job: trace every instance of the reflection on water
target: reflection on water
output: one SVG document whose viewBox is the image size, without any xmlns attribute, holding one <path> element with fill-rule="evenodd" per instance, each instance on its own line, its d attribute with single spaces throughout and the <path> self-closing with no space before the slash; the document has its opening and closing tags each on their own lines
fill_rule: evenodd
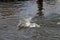
<svg viewBox="0 0 60 40">
<path fill-rule="evenodd" d="M 54 4 L 58 1 L 56 0 L 44 0 L 47 4 L 54 5 L 56 5 Z"/>
<path fill-rule="evenodd" d="M 58 18 L 60 18 L 60 11 L 59 11 L 60 9 L 59 8 L 60 8 L 59 2 L 60 3 L 59 0 L 37 0 L 37 1 L 35 1 L 33 0 L 33 1 L 20 1 L 15 3 L 2 3 L 0 4 L 0 15 L 1 17 L 0 18 L 10 18 L 11 17 L 11 18 L 18 17 L 19 20 L 19 24 L 18 25 L 20 26 L 20 24 L 25 26 L 26 25 L 27 26 L 27 25 L 31 25 L 30 23 L 31 23 L 31 21 L 33 22 L 34 25 L 36 25 L 34 23 L 38 23 L 40 25 L 40 23 L 43 23 L 46 24 L 46 22 L 38 22 L 40 20 L 44 21 L 44 20 L 48 20 L 49 21 L 49 20 L 51 21 L 54 20 L 55 22 L 52 22 L 52 24 L 57 24 L 55 22 L 57 22 L 57 21 L 55 21 L 55 20 L 57 20 Z M 40 16 L 42 16 L 42 18 L 39 18 Z M 37 13 L 39 16 L 36 16 Z M 34 22 L 34 21 L 37 21 L 37 22 Z M 54 5 L 52 5 L 53 3 Z M 35 20 L 32 19 L 35 19 Z M 43 14 L 45 14 L 43 15 Z M 38 19 L 40 19 L 38 20 Z M 50 23 L 50 22 L 49 22 Z"/>
<path fill-rule="evenodd" d="M 56 37 L 57 35 L 60 35 L 60 32 L 57 30 L 58 28 L 60 28 L 59 26 L 60 26 L 60 0 L 37 0 L 36 2 L 35 0 L 32 1 L 20 1 L 15 3 L 15 2 L 12 2 L 12 3 L 2 3 L 0 4 L 0 26 L 3 26 L 4 24 L 5 28 L 7 27 L 5 25 L 7 25 L 9 27 L 9 29 L 12 29 L 12 28 L 10 28 L 12 26 L 13 28 L 14 29 L 15 26 L 18 26 L 20 30 L 20 28 L 23 28 L 23 27 L 29 27 L 29 28 L 33 28 L 33 27 L 36 28 L 37 27 L 37 28 L 41 28 L 41 30 L 40 29 L 39 30 L 37 29 L 38 30 L 38 32 L 41 32 L 39 33 L 40 34 L 42 35 L 42 37 L 45 37 L 46 36 L 48 40 L 48 36 L 50 37 L 52 37 L 52 35 Z M 0 30 L 2 27 L 0 27 Z M 39 35 L 39 38 L 40 38 L 40 35 Z M 42 32 L 44 30 L 44 32 Z M 45 34 L 44 32 L 46 32 Z M 37 16 L 38 13 L 38 16 Z M 48 35 L 48 36 L 45 35 Z M 43 15 L 44 14 L 44 15 Z M 57 28 L 57 29 L 56 29 Z M 60 30 L 60 29 L 59 29 Z M 49 34 L 49 35 L 48 34 Z M 37 38 L 36 39 L 37 39 Z M 43 39 L 43 38 L 42 39 Z"/>
<path fill-rule="evenodd" d="M 14 3 L 1 3 L 0 6 L 0 17 L 1 15 L 0 19 L 2 16 L 4 18 L 13 16 L 14 18 L 14 16 L 18 17 L 20 18 L 18 18 L 20 23 L 18 24 L 21 24 L 21 21 L 23 25 L 23 22 L 25 26 L 27 24 L 28 26 L 28 22 L 30 24 L 29 22 L 33 19 L 32 18 L 34 19 L 36 16 L 37 13 L 39 16 L 42 16 L 44 17 L 43 20 L 47 19 L 45 20 L 53 20 L 51 19 L 56 20 L 54 19 L 58 20 L 56 18 L 58 17 L 59 19 L 60 15 L 60 8 L 59 10 L 60 6 L 59 4 L 60 4 L 59 0 L 38 0 L 36 1 L 23 1 L 25 2 L 22 1 Z M 40 17 L 39 20 L 41 20 Z M 52 5 L 53 4 L 55 5 Z M 38 10 L 38 11 L 37 12 L 37 10 Z M 43 14 L 44 14 L 45 15 L 43 15 Z M 37 19 L 36 18 L 36 20 L 37 20 Z M 22 21 L 22 20 L 23 20 L 24 21 Z"/>
<path fill-rule="evenodd" d="M 37 0 L 38 9 L 38 13 L 36 13 L 40 16 L 44 15 L 43 14 L 42 12 L 43 6 L 43 0 Z"/>
<path fill-rule="evenodd" d="M 28 1 L 28 3 L 27 1 L 25 5 L 27 6 L 25 7 L 26 9 L 19 13 L 22 15 L 19 15 L 20 19 L 25 20 L 23 21 L 20 20 L 20 23 L 18 25 L 20 29 L 21 26 L 28 27 L 37 27 L 35 26 L 40 27 L 38 26 L 40 25 L 36 26 L 38 25 L 35 23 L 31 23 L 31 19 L 35 16 L 36 16 L 37 10 L 38 9 L 37 6 L 36 2 L 32 1 Z M 21 24 L 21 25 L 20 26 L 20 24 Z"/>
<path fill-rule="evenodd" d="M 49 3 L 47 3 L 47 1 L 45 1 L 43 2 L 43 8 L 44 8 L 43 14 L 44 13 L 44 16 L 49 19 L 51 18 L 55 18 L 55 17 L 60 15 L 59 9 L 60 5 L 59 5 L 60 3 L 57 2 L 58 0 L 53 0 L 53 2 L 50 2 L 50 0 L 48 1 Z M 49 4 L 52 3 L 52 4 Z M 54 4 L 54 5 L 51 5 Z M 52 0 L 51 0 L 52 1 Z"/>
<path fill-rule="evenodd" d="M 4 5 L 0 4 L 0 16 L 3 17 L 7 17 L 15 15 L 14 10 L 13 12 L 12 8 L 9 8 L 10 6 L 11 5 L 3 4 Z"/>
<path fill-rule="evenodd" d="M 2 14 L 0 14 L 2 18 L 11 18 L 9 17 L 13 18 L 14 16 L 18 17 L 19 21 L 18 27 L 19 26 L 20 28 L 20 25 L 23 26 L 33 26 L 34 28 L 34 24 L 36 26 L 38 24 L 33 23 L 31 24 L 30 22 L 33 17 L 37 15 L 36 14 L 40 15 L 38 16 L 42 16 L 42 12 L 43 2 L 42 0 L 41 1 L 37 0 L 37 2 L 33 0 L 31 1 L 23 1 L 25 2 L 22 1 L 14 3 L 1 3 L 0 8 L 1 11 L 0 12 Z M 41 2 L 41 3 L 40 4 L 40 2 Z M 37 5 L 37 4 L 38 4 L 39 5 Z M 37 7 L 38 6 L 38 9 Z M 38 11 L 37 12 L 37 10 L 38 10 Z M 32 25 L 32 24 L 33 24 L 33 25 Z"/>
</svg>

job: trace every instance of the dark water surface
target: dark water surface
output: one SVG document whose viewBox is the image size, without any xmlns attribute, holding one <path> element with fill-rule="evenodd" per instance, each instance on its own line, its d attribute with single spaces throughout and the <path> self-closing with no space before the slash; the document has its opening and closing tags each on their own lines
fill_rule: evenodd
<svg viewBox="0 0 60 40">
<path fill-rule="evenodd" d="M 21 1 L 14 3 L 0 3 L 0 40 L 60 40 L 60 0 L 44 0 L 43 3 L 43 7 L 40 7 L 44 9 L 40 10 L 39 9 L 41 8 L 38 8 L 39 4 L 36 4 L 38 3 L 34 0 L 32 1 Z M 23 24 L 20 26 L 26 26 L 29 28 L 23 28 L 20 30 L 19 31 L 17 26 L 21 25 L 19 24 Z M 43 14 L 45 15 L 37 16 L 41 14 L 36 15 L 38 14 L 37 13 L 40 11 L 42 11 L 42 15 Z"/>
</svg>

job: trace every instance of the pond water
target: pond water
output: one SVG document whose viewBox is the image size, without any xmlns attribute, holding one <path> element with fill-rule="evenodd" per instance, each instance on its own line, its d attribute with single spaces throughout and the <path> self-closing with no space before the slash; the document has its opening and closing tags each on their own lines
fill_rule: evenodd
<svg viewBox="0 0 60 40">
<path fill-rule="evenodd" d="M 42 10 L 38 10 L 41 9 L 37 7 L 39 6 L 40 4 L 37 3 L 36 0 L 31 0 L 33 1 L 20 1 L 8 3 L 0 3 L 0 33 L 1 37 L 0 35 L 0 40 L 60 40 L 60 31 L 59 33 L 60 29 L 60 0 L 43 0 L 43 4 L 41 4 L 42 5 L 44 6 L 40 8 L 44 8 Z M 42 13 L 43 15 L 38 14 L 38 15 L 36 14 L 40 11 L 42 11 Z M 41 16 L 38 16 L 39 15 Z M 19 29 L 21 30 L 18 30 Z"/>
</svg>

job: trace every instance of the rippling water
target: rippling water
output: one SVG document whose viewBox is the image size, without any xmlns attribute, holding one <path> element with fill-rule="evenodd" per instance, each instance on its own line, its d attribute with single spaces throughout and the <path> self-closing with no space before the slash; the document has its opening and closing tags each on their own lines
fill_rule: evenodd
<svg viewBox="0 0 60 40">
<path fill-rule="evenodd" d="M 39 39 L 44 40 L 46 39 L 47 40 L 60 40 L 60 31 L 59 33 L 60 29 L 60 1 L 58 0 L 44 0 L 43 3 L 43 8 L 42 6 L 40 7 L 44 9 L 40 10 L 39 9 L 41 8 L 38 8 L 40 4 L 39 4 L 34 0 L 32 1 L 21 1 L 14 3 L 0 3 L 0 33 L 1 31 L 0 36 L 1 34 L 0 39 L 3 40 L 29 40 L 27 39 L 32 40 L 41 40 Z M 41 15 L 39 14 L 37 15 L 38 12 L 39 12 L 42 11 L 42 15 L 43 14 L 45 15 L 37 16 L 39 15 Z M 16 29 L 21 27 L 22 25 L 22 29 L 18 31 L 17 30 L 19 29 Z M 24 28 L 25 26 L 29 27 L 25 29 Z M 17 27 L 18 24 L 19 27 Z"/>
</svg>

